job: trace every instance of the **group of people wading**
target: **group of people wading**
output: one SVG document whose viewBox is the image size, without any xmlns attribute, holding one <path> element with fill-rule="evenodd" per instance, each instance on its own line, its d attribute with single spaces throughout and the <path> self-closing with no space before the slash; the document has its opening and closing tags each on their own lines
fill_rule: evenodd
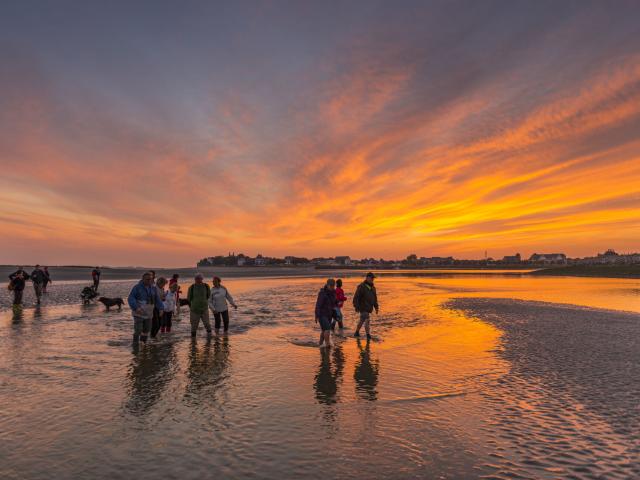
<svg viewBox="0 0 640 480">
<path fill-rule="evenodd" d="M 321 348 L 330 346 L 330 335 L 337 325 L 339 329 L 343 329 L 343 317 L 342 310 L 344 303 L 347 299 L 342 288 L 342 280 L 330 278 L 318 294 L 315 309 L 315 319 L 321 329 L 319 344 Z M 375 274 L 369 272 L 362 283 L 358 286 L 353 297 L 353 305 L 355 310 L 359 315 L 359 320 L 353 336 L 360 337 L 360 330 L 364 324 L 367 340 L 371 340 L 370 327 L 370 315 L 374 311 L 378 314 L 379 308 L 376 289 L 374 285 Z"/>
<path fill-rule="evenodd" d="M 179 275 L 175 273 L 171 280 L 167 281 L 163 276 L 155 280 L 155 271 L 144 272 L 141 280 L 133 287 L 128 297 L 128 303 L 132 311 L 134 332 L 133 337 L 134 344 L 147 341 L 148 337 L 155 338 L 158 333 L 171 333 L 173 315 L 180 310 L 180 296 L 181 290 L 178 283 Z M 225 334 L 229 328 L 229 304 L 237 310 L 237 306 L 228 290 L 221 284 L 221 280 L 218 276 L 213 277 L 213 288 L 204 282 L 203 274 L 196 274 L 193 284 L 188 288 L 186 302 L 189 306 L 190 312 L 191 336 L 196 337 L 198 327 L 202 321 L 208 336 L 212 336 L 212 328 L 209 314 L 210 310 L 214 317 L 214 327 L 217 335 L 222 327 Z M 168 284 L 168 290 L 164 289 Z"/>
<path fill-rule="evenodd" d="M 128 303 L 132 311 L 134 332 L 133 343 L 146 342 L 149 336 L 155 339 L 159 333 L 171 333 L 173 315 L 180 312 L 181 302 L 180 296 L 182 292 L 178 283 L 179 275 L 175 273 L 169 281 L 163 277 L 155 278 L 155 271 L 144 272 L 141 280 L 133 287 L 128 297 Z M 203 274 L 197 273 L 194 278 L 194 282 L 188 289 L 185 303 L 189 306 L 190 312 L 191 336 L 196 338 L 198 326 L 202 323 L 208 336 L 213 335 L 209 312 L 213 313 L 216 336 L 222 327 L 225 334 L 229 328 L 229 304 L 236 310 L 237 306 L 227 288 L 223 286 L 219 277 L 214 276 L 212 280 L 213 288 L 204 282 Z M 342 287 L 342 280 L 330 278 L 318 293 L 315 309 L 315 320 L 321 328 L 319 347 L 330 347 L 330 336 L 337 326 L 341 331 L 344 327 L 342 309 L 347 298 Z M 359 284 L 353 297 L 353 306 L 359 317 L 354 336 L 360 337 L 360 329 L 364 326 L 367 340 L 371 339 L 370 326 L 370 317 L 373 311 L 378 313 L 379 308 L 373 273 L 368 272 L 363 282 Z M 32 281 L 38 305 L 52 280 L 47 267 L 42 268 L 38 264 L 30 274 L 21 267 L 10 275 L 9 289 L 14 293 L 14 309 L 21 308 L 23 292 L 28 279 Z M 101 273 L 97 266 L 91 273 L 93 284 L 90 288 L 97 294 Z"/>
<path fill-rule="evenodd" d="M 13 292 L 13 306 L 14 310 L 21 309 L 24 290 L 28 280 L 32 281 L 33 286 L 36 297 L 36 301 L 39 306 L 42 295 L 47 293 L 47 287 L 52 281 L 49 271 L 47 266 L 41 267 L 40 265 L 36 265 L 34 270 L 30 274 L 25 271 L 23 267 L 19 267 L 16 271 L 9 275 L 10 283 L 9 281 L 8 289 Z"/>
</svg>

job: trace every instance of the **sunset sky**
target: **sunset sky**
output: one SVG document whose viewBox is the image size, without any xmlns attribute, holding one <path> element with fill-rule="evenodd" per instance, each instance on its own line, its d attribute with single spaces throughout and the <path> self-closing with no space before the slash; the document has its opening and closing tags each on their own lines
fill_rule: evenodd
<svg viewBox="0 0 640 480">
<path fill-rule="evenodd" d="M 0 263 L 87 264 L 175 266 L 193 265 L 201 257 L 235 251 L 249 254 L 404 258 L 409 253 L 477 258 L 518 253 L 561 252 L 578 257 L 611 248 L 621 251 L 640 251 L 640 1 L 375 2 L 339 2 L 50 2 L 4 1 L 0 13 Z"/>
</svg>

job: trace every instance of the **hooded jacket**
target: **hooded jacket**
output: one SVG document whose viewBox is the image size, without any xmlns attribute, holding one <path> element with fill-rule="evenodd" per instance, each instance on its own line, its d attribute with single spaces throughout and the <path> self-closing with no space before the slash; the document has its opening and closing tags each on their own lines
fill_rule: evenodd
<svg viewBox="0 0 640 480">
<path fill-rule="evenodd" d="M 333 312 L 336 307 L 337 302 L 336 297 L 335 291 L 330 289 L 326 286 L 321 288 L 318 294 L 315 310 L 315 318 L 331 318 Z"/>
</svg>

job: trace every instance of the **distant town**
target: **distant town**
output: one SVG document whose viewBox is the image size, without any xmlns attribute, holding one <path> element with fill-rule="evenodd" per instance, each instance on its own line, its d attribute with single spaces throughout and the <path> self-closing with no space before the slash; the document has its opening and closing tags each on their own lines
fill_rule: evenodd
<svg viewBox="0 0 640 480">
<path fill-rule="evenodd" d="M 428 257 L 411 254 L 400 260 L 392 260 L 369 258 L 355 259 L 348 256 L 322 257 L 311 258 L 288 256 L 281 258 L 264 256 L 260 254 L 254 257 L 243 254 L 230 253 L 225 256 L 216 256 L 203 258 L 197 263 L 197 267 L 220 266 L 275 266 L 279 265 L 288 266 L 314 266 L 318 268 L 330 267 L 349 268 L 396 268 L 469 267 L 473 268 L 490 267 L 502 267 L 506 268 L 563 265 L 633 265 L 640 264 L 640 253 L 620 254 L 611 249 L 591 257 L 577 258 L 569 258 L 563 253 L 534 253 L 528 258 L 524 258 L 518 253 L 498 259 L 488 257 L 481 259 L 458 259 L 451 256 L 447 257 Z"/>
</svg>

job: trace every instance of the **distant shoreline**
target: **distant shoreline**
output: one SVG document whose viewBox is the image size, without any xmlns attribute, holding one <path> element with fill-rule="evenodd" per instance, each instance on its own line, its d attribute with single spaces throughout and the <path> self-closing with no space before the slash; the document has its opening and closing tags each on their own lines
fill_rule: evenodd
<svg viewBox="0 0 640 480">
<path fill-rule="evenodd" d="M 537 276 L 568 276 L 587 277 L 610 278 L 640 278 L 640 265 L 572 265 L 570 266 L 564 266 L 541 269 L 531 272 L 530 275 Z"/>
</svg>

